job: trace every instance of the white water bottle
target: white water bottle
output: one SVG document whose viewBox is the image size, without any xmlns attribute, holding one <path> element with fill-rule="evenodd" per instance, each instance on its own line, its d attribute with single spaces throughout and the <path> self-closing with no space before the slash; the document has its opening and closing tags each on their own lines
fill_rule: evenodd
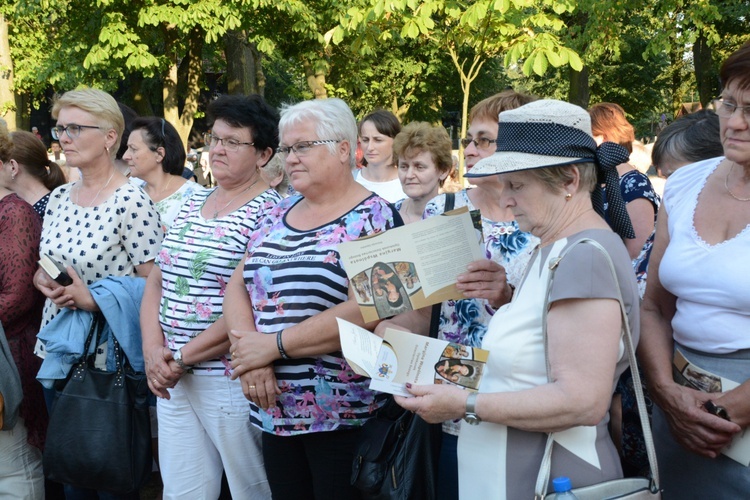
<svg viewBox="0 0 750 500">
<path fill-rule="evenodd" d="M 553 479 L 552 483 L 555 490 L 555 500 L 578 500 L 578 498 L 572 491 L 572 487 L 570 479 L 567 477 L 564 476 Z"/>
</svg>

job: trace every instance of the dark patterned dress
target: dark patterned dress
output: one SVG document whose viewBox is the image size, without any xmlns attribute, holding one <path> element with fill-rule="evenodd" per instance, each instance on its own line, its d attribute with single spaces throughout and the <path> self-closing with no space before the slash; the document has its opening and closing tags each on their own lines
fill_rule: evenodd
<svg viewBox="0 0 750 500">
<path fill-rule="evenodd" d="M 24 396 L 20 409 L 20 415 L 24 420 L 29 433 L 28 438 L 29 443 L 41 449 L 43 445 L 46 431 L 47 415 L 41 387 L 35 378 L 42 361 L 32 354 L 41 316 L 43 296 L 33 285 L 33 278 L 37 265 L 41 222 L 31 206 L 16 195 L 12 194 L 0 199 L 0 321 L 4 327 L 12 355 L 20 373 Z"/>
</svg>

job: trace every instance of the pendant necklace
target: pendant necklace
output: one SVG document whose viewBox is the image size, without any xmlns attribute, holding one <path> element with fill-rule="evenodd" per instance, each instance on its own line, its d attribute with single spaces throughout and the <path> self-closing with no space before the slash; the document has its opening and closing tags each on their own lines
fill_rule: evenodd
<svg viewBox="0 0 750 500">
<path fill-rule="evenodd" d="M 750 201 L 750 198 L 742 198 L 735 195 L 730 189 L 728 185 L 729 178 L 733 170 L 735 163 L 733 162 L 731 168 L 730 166 L 730 170 L 725 178 L 725 188 L 731 197 L 738 201 L 742 202 L 746 202 Z"/>
<path fill-rule="evenodd" d="M 224 210 L 234 201 L 240 196 L 251 189 L 260 179 L 256 179 L 253 183 L 234 197 L 221 208 L 217 208 L 218 200 L 218 193 L 214 199 L 214 208 L 215 210 L 212 218 L 216 219 L 219 213 Z"/>
<path fill-rule="evenodd" d="M 107 181 L 103 187 L 99 189 L 94 198 L 86 208 L 90 208 L 90 207 L 94 206 L 97 199 L 100 194 L 110 183 L 112 179 L 114 174 L 114 169 Z M 76 205 L 83 206 L 79 204 L 80 192 L 80 185 L 77 185 L 76 195 L 76 199 L 75 201 Z"/>
</svg>

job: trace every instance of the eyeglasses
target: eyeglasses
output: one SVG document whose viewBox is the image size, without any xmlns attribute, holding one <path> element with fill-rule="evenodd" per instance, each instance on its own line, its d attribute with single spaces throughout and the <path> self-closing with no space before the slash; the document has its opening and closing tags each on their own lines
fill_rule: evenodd
<svg viewBox="0 0 750 500">
<path fill-rule="evenodd" d="M 224 147 L 227 151 L 235 152 L 239 150 L 240 146 L 244 145 L 249 146 L 254 146 L 254 142 L 241 142 L 235 139 L 229 138 L 221 138 L 211 133 L 205 133 L 203 137 L 204 137 L 204 143 L 211 148 L 216 147 L 218 143 L 222 143 Z"/>
<path fill-rule="evenodd" d="M 316 140 L 314 141 L 304 141 L 298 142 L 290 146 L 279 146 L 276 151 L 282 158 L 286 157 L 290 152 L 294 152 L 298 157 L 302 157 L 310 153 L 313 147 L 321 145 L 342 142 L 339 140 Z"/>
<path fill-rule="evenodd" d="M 750 106 L 739 106 L 736 104 L 725 101 L 723 98 L 721 98 L 714 101 L 716 112 L 719 116 L 726 118 L 733 116 L 734 112 L 739 109 L 741 113 L 746 121 L 750 122 Z"/>
<path fill-rule="evenodd" d="M 477 139 L 469 138 L 462 138 L 460 141 L 465 150 L 472 142 L 477 149 L 485 150 L 490 148 L 492 144 L 497 143 L 496 139 L 489 139 L 485 137 L 481 137 Z"/>
<path fill-rule="evenodd" d="M 91 126 L 83 125 L 71 124 L 67 126 L 56 126 L 51 128 L 51 135 L 54 140 L 59 140 L 64 132 L 66 133 L 70 139 L 74 139 L 79 137 L 82 129 L 102 129 L 98 126 Z"/>
</svg>

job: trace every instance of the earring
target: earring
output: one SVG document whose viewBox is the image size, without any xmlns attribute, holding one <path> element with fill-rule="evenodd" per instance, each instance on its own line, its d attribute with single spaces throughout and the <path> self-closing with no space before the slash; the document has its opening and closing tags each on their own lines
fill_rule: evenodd
<svg viewBox="0 0 750 500">
<path fill-rule="evenodd" d="M 11 176 L 11 177 L 12 182 L 15 178 L 16 174 L 14 171 Z"/>
<path fill-rule="evenodd" d="M 565 196 L 565 198 L 566 202 L 571 200 L 572 199 L 572 195 L 571 193 L 567 193 Z"/>
</svg>

